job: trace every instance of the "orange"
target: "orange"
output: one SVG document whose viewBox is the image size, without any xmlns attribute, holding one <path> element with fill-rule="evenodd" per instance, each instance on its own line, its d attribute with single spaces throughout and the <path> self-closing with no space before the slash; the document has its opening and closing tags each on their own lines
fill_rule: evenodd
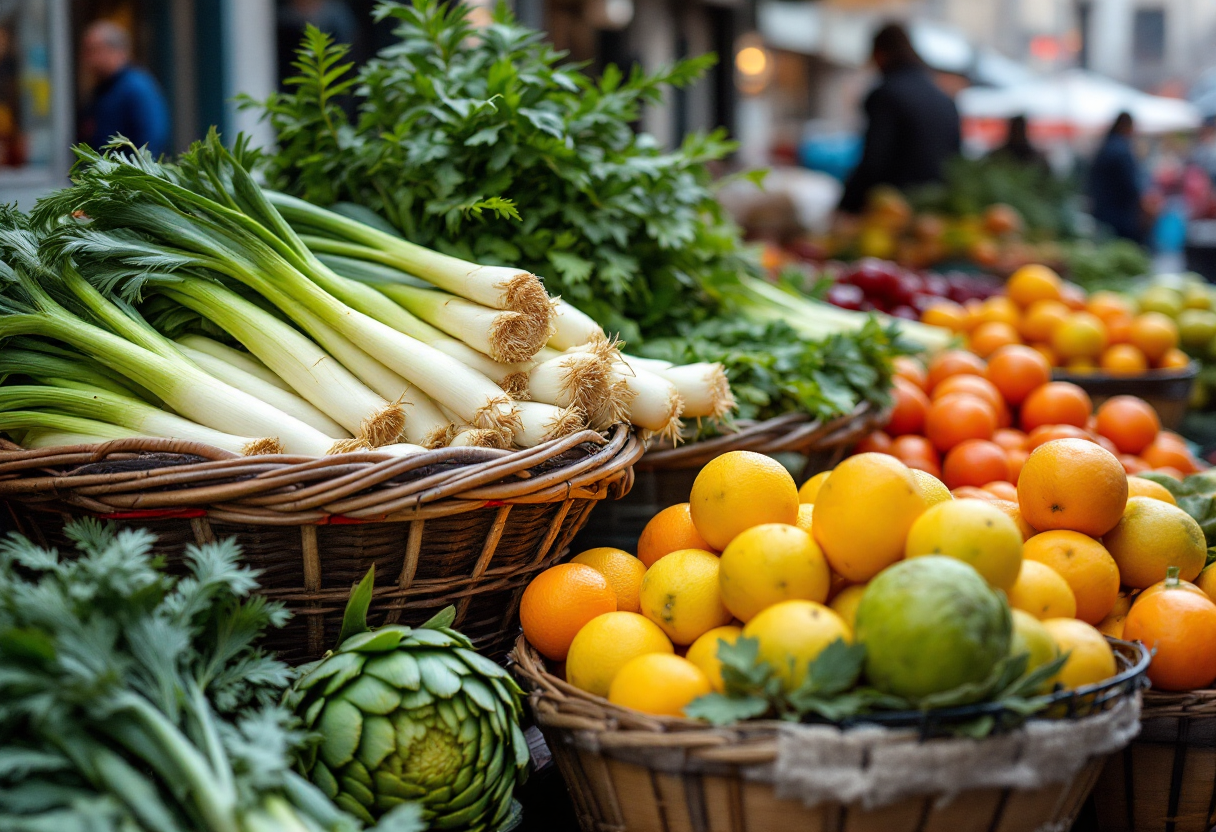
<svg viewBox="0 0 1216 832">
<path fill-rule="evenodd" d="M 1043 425 L 1036 428 L 1029 433 L 1025 441 L 1024 448 L 1031 452 L 1047 442 L 1069 438 L 1093 441 L 1093 436 L 1083 429 L 1072 425 Z"/>
<path fill-rule="evenodd" d="M 1138 348 L 1129 344 L 1116 344 L 1107 348 L 1102 354 L 1099 364 L 1102 369 L 1114 375 L 1137 375 L 1146 371 L 1148 367 L 1148 360 Z"/>
<path fill-rule="evenodd" d="M 968 319 L 968 313 L 963 306 L 950 300 L 942 299 L 923 311 L 921 319 L 923 323 L 948 329 L 956 333 L 965 331 Z"/>
<path fill-rule="evenodd" d="M 1006 346 L 1020 344 L 1021 340 L 1016 329 L 1012 325 L 1001 322 L 994 321 L 983 323 L 970 333 L 968 340 L 968 347 L 978 355 L 985 358 L 991 355 L 997 350 Z"/>
<path fill-rule="evenodd" d="M 953 489 L 951 493 L 954 499 L 975 499 L 987 502 L 994 502 L 999 499 L 993 494 L 978 487 L 972 486 L 962 486 L 958 488 Z"/>
<path fill-rule="evenodd" d="M 696 699 L 712 692 L 712 687 L 705 673 L 692 662 L 678 656 L 659 653 L 651 653 L 634 658 L 617 672 L 607 696 L 611 703 L 653 715 L 676 717 L 683 716 L 684 709 Z"/>
<path fill-rule="evenodd" d="M 1164 369 L 1182 369 L 1188 367 L 1191 362 L 1190 357 L 1180 349 L 1172 348 L 1166 352 L 1164 356 L 1157 362 L 1157 367 Z"/>
<path fill-rule="evenodd" d="M 799 489 L 798 493 L 801 504 L 813 504 L 817 496 L 822 485 L 830 475 L 831 470 L 818 473 L 809 478 Z M 889 438 L 886 444 L 888 447 L 888 453 L 891 443 Z M 864 451 L 858 450 L 859 453 Z"/>
<path fill-rule="evenodd" d="M 898 356 L 892 362 L 894 375 L 910 381 L 922 390 L 927 390 L 928 384 L 926 369 L 918 361 L 908 356 Z"/>
<path fill-rule="evenodd" d="M 969 439 L 990 439 L 997 428 L 997 413 L 989 403 L 973 395 L 967 394 L 951 394 L 941 398 L 931 404 L 925 420 L 925 435 L 939 451 L 946 451 Z"/>
<path fill-rule="evenodd" d="M 940 479 L 941 473 L 941 469 L 940 464 L 936 455 L 932 456 L 917 457 L 911 456 L 899 459 L 911 470 L 918 470 Z"/>
<path fill-rule="evenodd" d="M 1208 597 L 1216 602 L 1216 570 L 1209 566 L 1200 573 L 1200 575 L 1196 580 L 1196 585 L 1205 592 Z"/>
<path fill-rule="evenodd" d="M 1030 264 L 1017 269 L 1010 277 L 1005 288 L 1011 301 L 1022 307 L 1027 307 L 1038 301 L 1059 301 L 1063 282 L 1055 271 L 1044 265 Z"/>
<path fill-rule="evenodd" d="M 1115 456 L 1092 442 L 1078 439 L 1061 439 L 1046 443 L 1035 450 L 1024 465 L 1018 484 L 1019 504 L 1027 521 L 1038 530 L 1069 530 L 1098 537 L 1110 531 L 1121 519 L 1127 502 L 1128 486 L 1125 472 Z"/>
<path fill-rule="evenodd" d="M 748 451 L 731 451 L 713 459 L 703 467 L 694 481 L 690 496 L 690 513 L 697 530 L 714 549 L 723 550 L 737 534 L 751 527 L 765 523 L 795 524 L 797 517 L 799 501 L 797 487 L 791 475 L 779 462 L 765 455 Z"/>
<path fill-rule="evenodd" d="M 882 453 L 892 453 L 892 439 L 890 435 L 885 432 L 880 430 L 872 433 L 862 438 L 854 448 L 855 453 L 873 452 Z M 800 490 L 800 497 L 804 502 L 808 502 L 802 494 Z"/>
<path fill-rule="evenodd" d="M 1128 500 L 1123 516 L 1117 525 L 1103 536 L 1103 542 L 1119 567 L 1122 583 L 1127 586 L 1143 589 L 1166 578 L 1167 568 L 1178 567 L 1180 580 L 1191 581 L 1197 578 L 1206 563 L 1207 545 L 1203 531 L 1196 520 L 1175 505 L 1148 497 L 1133 497 Z"/>
<path fill-rule="evenodd" d="M 1169 439 L 1164 432 L 1139 454 L 1145 463 L 1153 470 L 1172 468 L 1184 475 L 1195 473 L 1199 470 L 1199 465 L 1187 448 Z"/>
<path fill-rule="evenodd" d="M 1049 342 L 1055 329 L 1068 318 L 1071 312 L 1067 306 L 1056 300 L 1042 300 L 1034 303 L 1027 309 L 1021 320 L 1020 329 L 1021 333 L 1028 341 L 1041 342 Z"/>
<path fill-rule="evenodd" d="M 716 692 L 723 693 L 725 686 L 721 671 L 721 662 L 718 657 L 718 651 L 722 642 L 733 645 L 742 634 L 742 628 L 728 625 L 710 630 L 697 639 L 688 649 L 685 657 L 704 672 Z"/>
<path fill-rule="evenodd" d="M 1101 355 L 1107 344 L 1107 336 L 1106 327 L 1100 319 L 1087 312 L 1076 312 L 1063 322 L 1052 334 L 1051 345 L 1060 358 L 1067 362 L 1076 359 L 1094 359 Z"/>
<path fill-rule="evenodd" d="M 1024 611 L 1041 620 L 1053 618 L 1075 618 L 1077 609 L 1076 598 L 1068 582 L 1057 572 L 1045 563 L 1024 558 L 1016 581 L 1007 594 L 1010 606 Z"/>
<path fill-rule="evenodd" d="M 1101 633 L 1122 640 L 1126 617 L 1133 603 L 1135 590 L 1123 590 L 1120 594 L 1112 611 L 1096 626 Z"/>
<path fill-rule="evenodd" d="M 1167 589 L 1174 590 L 1182 590 L 1196 593 L 1205 597 L 1209 597 L 1207 593 L 1200 585 L 1183 580 L 1178 577 L 1178 567 L 1169 567 L 1166 578 L 1138 592 L 1132 590 L 1135 594 L 1133 600 L 1137 601 L 1151 596 Z M 1200 579 L 1203 573 L 1201 571 Z M 1130 611 L 1130 602 L 1128 607 Z"/>
<path fill-rule="evenodd" d="M 1135 311 L 1131 303 L 1123 297 L 1114 292 L 1104 290 L 1100 290 L 1089 296 L 1086 306 L 1088 311 L 1104 321 L 1121 316 L 1132 316 Z"/>
<path fill-rule="evenodd" d="M 1086 358 L 1074 358 L 1066 362 L 1065 367 L 1069 373 L 1085 375 L 1086 374 L 1091 374 L 1097 371 L 1098 366 L 1094 359 L 1085 357 Z"/>
<path fill-rule="evenodd" d="M 987 323 L 1002 323 L 1015 328 L 1020 318 L 1020 311 L 1017 305 L 1008 298 L 1001 296 L 994 296 L 983 301 L 979 309 L 978 318 L 980 325 Z"/>
<path fill-rule="evenodd" d="M 719 584 L 720 563 L 717 556 L 701 550 L 682 550 L 665 556 L 647 571 L 642 583 L 640 600 L 643 615 L 658 625 L 675 644 L 689 645 L 707 630 L 730 623 L 731 615 L 722 602 Z"/>
<path fill-rule="evenodd" d="M 1077 311 L 1084 311 L 1086 302 L 1086 294 L 1082 288 L 1074 284 L 1065 282 L 1061 288 L 1060 299 L 1070 310 Z"/>
<path fill-rule="evenodd" d="M 1162 485 L 1152 480 L 1136 476 L 1128 476 L 1129 490 L 1129 500 L 1134 497 L 1146 497 L 1163 501 L 1172 505 L 1177 505 L 1177 501 L 1171 492 Z"/>
<path fill-rule="evenodd" d="M 979 439 L 969 439 L 952 448 L 946 455 L 942 466 L 943 474 L 942 479 L 947 488 L 951 489 L 966 485 L 980 487 L 998 480 L 1008 481 L 1010 474 L 1009 465 L 1005 450 L 993 442 Z"/>
<path fill-rule="evenodd" d="M 892 382 L 893 407 L 889 421 L 885 427 L 888 434 L 894 436 L 912 433 L 921 433 L 924 427 L 925 417 L 930 405 L 929 397 L 917 386 L 903 378 L 895 377 Z"/>
<path fill-rule="evenodd" d="M 1131 315 L 1125 316 L 1111 316 L 1103 320 L 1107 327 L 1108 339 L 1108 343 L 1112 345 L 1120 345 L 1129 343 L 1133 319 Z"/>
<path fill-rule="evenodd" d="M 711 550 L 712 548 L 697 531 L 693 523 L 689 503 L 680 503 L 663 509 L 648 521 L 638 541 L 638 557 L 646 567 L 650 567 L 662 557 L 671 552 L 683 549 L 696 549 Z"/>
<path fill-rule="evenodd" d="M 1087 393 L 1081 388 L 1068 382 L 1050 382 L 1032 392 L 1024 402 L 1020 414 L 1021 428 L 1028 432 L 1042 425 L 1053 425 L 1068 424 L 1083 428 L 1093 409 L 1092 402 Z"/>
<path fill-rule="evenodd" d="M 1000 500 L 1016 503 L 1017 498 L 1016 487 L 1013 483 L 1003 480 L 993 480 L 981 487 L 982 489 L 991 493 Z"/>
<path fill-rule="evenodd" d="M 543 655 L 554 661 L 565 660 L 572 641 L 585 624 L 601 614 L 617 611 L 617 600 L 611 586 L 602 573 L 587 565 L 569 563 L 555 566 L 543 571 L 530 582 L 521 599 L 520 606 L 520 618 L 525 637 Z"/>
<path fill-rule="evenodd" d="M 566 663 L 566 680 L 574 686 L 598 696 L 607 696 L 614 677 L 627 662 L 640 655 L 651 653 L 674 653 L 672 643 L 658 626 L 641 615 L 631 612 L 612 612 L 598 616 L 582 627 L 570 646 Z"/>
<path fill-rule="evenodd" d="M 1117 565 L 1107 550 L 1096 540 L 1078 532 L 1058 530 L 1042 532 L 1024 543 L 1023 559 L 1045 564 L 1061 575 L 1072 590 L 1076 601 L 1076 617 L 1094 625 L 1102 621 L 1112 610 L 1119 594 L 1120 578 Z"/>
<path fill-rule="evenodd" d="M 1010 468 L 1010 480 L 1015 486 L 1020 479 L 1020 475 L 1026 461 L 1029 457 L 1029 451 L 1022 449 L 1012 449 L 1007 452 Z"/>
<path fill-rule="evenodd" d="M 841 617 L 851 630 L 855 627 L 856 611 L 866 588 L 865 584 L 849 585 L 843 589 L 831 600 L 829 607 Z"/>
<path fill-rule="evenodd" d="M 934 389 L 931 397 L 934 402 L 948 395 L 955 394 L 963 394 L 972 395 L 989 403 L 995 411 L 999 411 L 1004 405 L 1004 401 L 998 389 L 989 381 L 982 377 L 966 375 L 960 375 L 945 379 Z"/>
<path fill-rule="evenodd" d="M 592 567 L 605 576 L 612 587 L 617 599 L 617 610 L 636 613 L 640 611 L 639 600 L 640 585 L 647 568 L 639 559 L 622 550 L 602 546 L 585 551 L 571 559 L 571 563 L 581 563 Z"/>
<path fill-rule="evenodd" d="M 1119 459 L 1125 470 L 1130 475 L 1138 474 L 1152 469 L 1141 457 L 1133 455 L 1120 455 Z"/>
<path fill-rule="evenodd" d="M 732 540 L 720 557 L 719 588 L 723 604 L 738 620 L 746 622 L 768 607 L 785 600 L 798 599 L 826 603 L 830 585 L 830 571 L 822 550 L 810 534 L 796 527 L 780 524 L 765 524 L 748 529 Z"/>
<path fill-rule="evenodd" d="M 1023 449 L 1026 439 L 1026 435 L 1017 429 L 1005 428 L 1001 428 L 994 432 L 992 440 L 1006 450 Z"/>
<path fill-rule="evenodd" d="M 990 502 L 996 506 L 1012 519 L 1022 535 L 1024 541 L 1034 536 L 1037 532 L 1022 518 L 1019 505 L 1014 501 L 997 497 L 999 498 Z M 995 493 L 982 488 L 989 494 L 995 496 Z"/>
<path fill-rule="evenodd" d="M 1096 684 L 1117 674 L 1117 666 L 1111 646 L 1097 629 L 1086 622 L 1063 618 L 1053 618 L 1041 622 L 1062 653 L 1069 657 L 1053 681 L 1061 682 L 1065 688 L 1073 689 Z"/>
<path fill-rule="evenodd" d="M 1058 367 L 1061 363 L 1058 355 L 1049 343 L 1039 342 L 1032 342 L 1029 346 L 1045 358 L 1052 367 Z"/>
<path fill-rule="evenodd" d="M 1182 691 L 1208 687 L 1216 678 L 1216 606 L 1210 599 L 1182 589 L 1167 589 L 1136 601 L 1127 616 L 1124 628 L 1124 639 L 1142 642 L 1155 652 L 1147 673 L 1154 687 L 1161 690 Z"/>
<path fill-rule="evenodd" d="M 1036 389 L 1051 381 L 1051 366 L 1044 357 L 1029 347 L 1014 345 L 999 349 L 989 359 L 986 376 L 1009 405 L 1019 405 Z"/>
<path fill-rule="evenodd" d="M 987 366 L 982 359 L 972 353 L 961 350 L 952 350 L 940 353 L 931 360 L 928 366 L 927 372 L 928 390 L 932 390 L 944 379 L 950 376 L 964 374 L 983 376 Z"/>
<path fill-rule="evenodd" d="M 833 571 L 853 582 L 863 582 L 902 557 L 907 532 L 917 517 L 929 506 L 909 469 L 895 458 L 876 454 L 864 454 L 847 458 L 838 465 L 821 489 L 814 507 L 812 530 Z M 881 517 L 883 522 L 875 522 L 875 517 Z"/>
<path fill-rule="evenodd" d="M 1178 346 L 1179 332 L 1176 324 L 1170 317 L 1158 312 L 1149 312 L 1137 316 L 1132 323 L 1130 335 L 1130 342 L 1142 351 L 1149 361 L 1155 363 L 1161 359 L 1172 349 Z"/>
<path fill-rule="evenodd" d="M 1160 421 L 1153 407 L 1142 399 L 1132 396 L 1122 395 L 1113 397 L 1102 404 L 1097 411 L 1097 432 L 1112 441 L 1120 453 L 1138 455 L 1155 440 L 1160 430 Z"/>
</svg>

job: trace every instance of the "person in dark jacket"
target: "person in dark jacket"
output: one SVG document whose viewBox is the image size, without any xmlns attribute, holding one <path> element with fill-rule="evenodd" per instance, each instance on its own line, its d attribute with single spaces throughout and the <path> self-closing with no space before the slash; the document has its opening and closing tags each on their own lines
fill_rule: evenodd
<svg viewBox="0 0 1216 832">
<path fill-rule="evenodd" d="M 912 45 L 906 29 L 897 24 L 887 24 L 874 36 L 872 59 L 882 75 L 881 83 L 868 95 L 864 106 L 868 121 L 861 161 L 849 177 L 838 207 L 841 212 L 856 214 L 863 210 L 868 193 L 876 186 L 888 185 L 900 188 L 942 180 L 943 162 L 960 151 L 960 118 L 953 101 L 937 86 Z"/>
<path fill-rule="evenodd" d="M 82 41 L 81 65 L 95 82 L 92 99 L 82 115 L 80 130 L 82 140 L 95 148 L 100 148 L 116 135 L 122 135 L 138 146 L 145 146 L 155 157 L 170 151 L 170 121 L 168 108 L 157 82 L 149 73 L 131 64 L 132 54 L 130 35 L 121 27 L 109 21 L 98 21 L 89 26 Z"/>
<path fill-rule="evenodd" d="M 1119 114 L 1093 160 L 1089 175 L 1088 185 L 1092 214 L 1097 221 L 1111 228 L 1117 236 L 1138 242 L 1143 239 L 1144 229 L 1142 210 L 1143 186 L 1140 168 L 1132 146 L 1134 123 L 1130 113 L 1124 112 Z"/>
<path fill-rule="evenodd" d="M 1016 163 L 1046 173 L 1050 172 L 1050 168 L 1045 157 L 1031 144 L 1028 133 L 1028 121 L 1025 115 L 1017 115 L 1010 118 L 1007 124 L 1007 137 L 1005 143 L 992 152 L 992 157 Z"/>
</svg>

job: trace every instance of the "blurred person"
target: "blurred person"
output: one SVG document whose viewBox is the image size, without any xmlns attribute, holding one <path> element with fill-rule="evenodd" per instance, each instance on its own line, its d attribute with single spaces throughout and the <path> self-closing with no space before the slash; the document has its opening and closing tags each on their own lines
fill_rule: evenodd
<svg viewBox="0 0 1216 832">
<path fill-rule="evenodd" d="M 944 161 L 959 153 L 961 143 L 959 114 L 952 100 L 936 85 L 927 68 L 916 52 L 906 31 L 900 24 L 887 24 L 875 34 L 871 58 L 883 78 L 867 97 L 864 106 L 868 121 L 861 160 L 848 179 L 838 207 L 839 211 L 856 215 L 863 210 L 869 192 L 876 186 L 887 185 L 899 188 L 943 180 Z"/>
<path fill-rule="evenodd" d="M 113 22 L 102 20 L 93 23 L 86 30 L 82 40 L 81 66 L 94 82 L 91 99 L 82 114 L 80 130 L 82 140 L 95 148 L 100 148 L 116 135 L 122 135 L 138 147 L 146 147 L 156 158 L 170 150 L 170 121 L 168 108 L 159 86 L 150 73 L 132 64 L 132 47 L 130 33 Z"/>
<path fill-rule="evenodd" d="M 1026 115 L 1015 115 L 1008 120 L 1006 142 L 991 153 L 994 158 L 1003 159 L 1044 172 L 1050 172 L 1050 168 L 1044 155 L 1037 150 L 1030 141 L 1028 133 L 1028 121 Z"/>
<path fill-rule="evenodd" d="M 1138 242 L 1143 240 L 1144 226 L 1142 169 L 1133 149 L 1134 122 L 1130 113 L 1123 112 L 1118 115 L 1093 160 L 1089 174 L 1088 189 L 1094 219 L 1110 228 L 1119 237 Z"/>
</svg>

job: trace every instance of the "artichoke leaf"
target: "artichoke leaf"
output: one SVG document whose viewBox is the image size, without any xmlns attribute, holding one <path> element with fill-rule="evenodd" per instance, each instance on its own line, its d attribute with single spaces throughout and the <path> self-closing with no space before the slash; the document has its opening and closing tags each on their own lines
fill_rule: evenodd
<svg viewBox="0 0 1216 832">
<path fill-rule="evenodd" d="M 506 670 L 497 664 L 472 650 L 463 648 L 456 648 L 453 652 L 473 671 L 483 676 L 494 679 L 502 679 L 511 680 Z"/>
<path fill-rule="evenodd" d="M 436 712 L 449 733 L 454 737 L 458 734 L 461 722 L 452 703 L 454 700 L 441 700 L 436 703 Z"/>
<path fill-rule="evenodd" d="M 329 768 L 319 760 L 311 770 L 310 775 L 313 783 L 331 800 L 335 799 L 339 792 L 339 785 L 337 780 L 333 775 Z"/>
<path fill-rule="evenodd" d="M 473 822 L 480 818 L 492 801 L 494 796 L 492 792 L 482 791 L 470 805 L 460 808 L 459 810 L 440 815 L 430 821 L 430 829 L 465 829 Z"/>
<path fill-rule="evenodd" d="M 345 793 L 339 793 L 334 802 L 338 807 L 353 815 L 361 820 L 366 824 L 370 826 L 375 825 L 375 819 L 368 810 L 354 798 L 350 795 Z"/>
<path fill-rule="evenodd" d="M 409 646 L 418 647 L 424 647 L 447 648 L 453 646 L 455 640 L 451 637 L 439 631 L 427 629 L 416 629 L 408 640 Z"/>
<path fill-rule="evenodd" d="M 498 703 L 492 690 L 478 677 L 464 678 L 462 689 L 472 704 L 481 710 L 489 712 L 495 710 Z"/>
<path fill-rule="evenodd" d="M 370 789 L 374 781 L 368 769 L 361 763 L 357 760 L 353 760 L 343 768 L 339 775 L 340 777 L 344 776 L 353 779 L 361 784 L 365 787 Z"/>
<path fill-rule="evenodd" d="M 454 605 L 448 605 L 429 619 L 422 625 L 421 629 L 443 629 L 448 628 L 455 623 L 456 613 L 456 609 Z"/>
<path fill-rule="evenodd" d="M 369 788 L 354 778 L 349 776 L 343 776 L 339 780 L 343 793 L 351 796 L 361 804 L 366 807 L 372 807 L 375 802 L 375 796 Z"/>
<path fill-rule="evenodd" d="M 377 678 L 366 674 L 361 676 L 341 692 L 340 697 L 354 705 L 366 714 L 386 715 L 396 710 L 401 702 L 401 692 Z"/>
<path fill-rule="evenodd" d="M 409 637 L 411 632 L 410 628 L 399 625 L 387 625 L 377 630 L 359 633 L 347 639 L 339 649 L 342 653 L 357 652 L 362 654 L 385 652 L 397 649 L 401 644 L 403 640 Z"/>
<path fill-rule="evenodd" d="M 521 769 L 520 774 L 526 778 L 526 767 L 530 762 L 530 751 L 525 737 L 517 722 L 512 721 L 511 726 L 511 742 L 515 755 L 514 759 L 515 765 Z"/>
<path fill-rule="evenodd" d="M 356 756 L 357 760 L 369 770 L 375 770 L 396 748 L 396 732 L 392 723 L 386 716 L 370 716 L 365 719 L 363 734 Z"/>
<path fill-rule="evenodd" d="M 341 699 L 337 699 L 328 703 L 318 722 L 317 729 L 323 738 L 318 750 L 322 761 L 332 769 L 338 769 L 351 761 L 360 741 L 362 730 L 363 714 L 355 705 Z"/>
<path fill-rule="evenodd" d="M 477 772 L 472 766 L 464 765 L 461 770 L 459 775 L 452 785 L 454 796 L 448 803 L 446 809 L 453 810 L 463 808 L 473 802 L 483 790 L 485 784 L 484 775 Z"/>
<path fill-rule="evenodd" d="M 436 700 L 426 689 L 421 689 L 414 691 L 406 691 L 402 694 L 400 708 L 404 710 L 415 710 L 432 704 Z"/>
<path fill-rule="evenodd" d="M 453 638 L 458 646 L 467 649 L 474 649 L 472 640 L 461 632 L 448 628 L 433 628 Z"/>
<path fill-rule="evenodd" d="M 454 712 L 458 722 L 462 724 L 469 718 L 471 712 L 469 706 L 467 697 L 464 695 L 464 690 L 462 689 L 461 695 L 455 696 L 448 700 Z"/>
<path fill-rule="evenodd" d="M 369 659 L 364 667 L 364 673 L 375 677 L 399 689 L 418 690 L 421 683 L 421 673 L 416 659 L 412 654 L 404 650 L 397 650 L 390 653 Z"/>
<path fill-rule="evenodd" d="M 446 700 L 461 690 L 461 679 L 442 662 L 437 660 L 433 656 L 419 655 L 418 660 L 421 672 L 423 688 L 435 696 Z"/>
<path fill-rule="evenodd" d="M 324 696 L 318 697 L 309 705 L 304 714 L 303 719 L 305 726 L 311 729 L 321 711 L 324 707 L 327 701 Z"/>
<path fill-rule="evenodd" d="M 405 780 L 389 771 L 381 770 L 373 772 L 374 786 L 376 792 L 381 795 L 386 795 L 406 800 L 417 800 L 424 797 L 428 794 L 426 789 Z"/>
<path fill-rule="evenodd" d="M 363 657 L 355 654 L 333 654 L 317 663 L 312 670 L 304 674 L 296 683 L 293 689 L 299 691 L 308 691 L 321 682 L 331 678 L 337 674 L 350 672 L 350 669 L 353 665 L 353 673 L 357 674 L 364 661 Z"/>
</svg>

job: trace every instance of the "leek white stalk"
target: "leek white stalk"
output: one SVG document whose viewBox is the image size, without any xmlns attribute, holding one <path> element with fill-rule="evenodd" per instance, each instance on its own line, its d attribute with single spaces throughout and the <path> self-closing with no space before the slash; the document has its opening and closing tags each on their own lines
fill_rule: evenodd
<svg viewBox="0 0 1216 832">
<path fill-rule="evenodd" d="M 489 308 L 451 294 L 432 289 L 421 289 L 410 285 L 397 284 L 378 286 L 380 292 L 391 298 L 411 313 L 501 363 L 515 363 L 531 359 L 544 344 L 548 336 L 548 322 L 518 312 Z"/>
<path fill-rule="evenodd" d="M 351 438 L 343 427 L 314 406 L 296 394 L 265 383 L 261 379 L 210 355 L 179 344 L 182 354 L 204 371 L 220 381 L 259 399 L 280 411 L 335 439 Z"/>
<path fill-rule="evenodd" d="M 374 450 L 378 453 L 383 453 L 397 457 L 405 457 L 427 452 L 427 448 L 418 445 L 407 443 L 395 443 L 393 444 L 381 446 Z"/>
<path fill-rule="evenodd" d="M 662 374 L 665 371 L 677 365 L 665 360 L 648 358 L 630 355 L 622 355 L 622 357 L 631 367 L 639 367 L 654 373 Z"/>
<path fill-rule="evenodd" d="M 36 449 L 86 444 L 97 444 L 119 439 L 140 437 L 144 435 L 131 429 L 93 420 L 59 414 L 34 411 L 13 411 L 0 414 L 0 432 L 26 431 L 19 444 L 26 449 Z"/>
<path fill-rule="evenodd" d="M 529 448 L 554 439 L 558 439 L 575 433 L 585 428 L 587 424 L 586 416 L 578 406 L 563 408 L 537 402 L 517 402 L 520 411 L 521 425 L 514 433 L 514 444 L 523 448 Z"/>
<path fill-rule="evenodd" d="M 482 429 L 465 426 L 457 432 L 450 444 L 451 447 L 477 447 L 499 449 L 505 450 L 509 447 L 509 443 L 502 433 L 498 431 Z"/>
<path fill-rule="evenodd" d="M 175 338 L 176 343 L 212 356 L 259 378 L 267 383 L 286 391 L 292 391 L 292 386 L 251 354 L 235 349 L 208 337 L 192 333 Z"/>
<path fill-rule="evenodd" d="M 554 331 L 548 345 L 560 351 L 600 340 L 607 340 L 604 331 L 593 319 L 570 304 L 559 298 L 553 298 Z"/>
<path fill-rule="evenodd" d="M 613 365 L 613 380 L 628 390 L 628 398 L 625 403 L 626 417 L 632 424 L 657 433 L 673 442 L 678 442 L 682 425 L 680 418 L 684 408 L 684 404 L 675 385 L 663 377 L 639 368 L 632 368 L 622 360 Z"/>
<path fill-rule="evenodd" d="M 675 385 L 684 404 L 682 416 L 686 418 L 702 418 L 721 419 L 737 407 L 723 366 L 717 363 L 700 362 L 692 364 L 671 366 L 656 373 Z M 626 362 L 636 369 L 650 370 L 636 363 L 632 357 L 627 357 Z"/>
<path fill-rule="evenodd" d="M 15 385 L 0 387 L 0 411 L 11 412 L 46 408 L 67 415 L 111 424 L 134 431 L 134 435 L 181 439 L 199 442 L 236 453 L 281 453 L 281 445 L 275 440 L 240 437 L 214 430 L 154 407 L 136 399 L 120 396 L 100 390 L 89 391 L 38 386 Z"/>
<path fill-rule="evenodd" d="M 561 354 L 536 364 L 528 373 L 528 385 L 531 397 L 535 401 L 563 408 L 576 406 L 586 414 L 599 414 L 610 398 L 611 367 L 598 356 L 589 352 L 573 352 Z"/>
</svg>

